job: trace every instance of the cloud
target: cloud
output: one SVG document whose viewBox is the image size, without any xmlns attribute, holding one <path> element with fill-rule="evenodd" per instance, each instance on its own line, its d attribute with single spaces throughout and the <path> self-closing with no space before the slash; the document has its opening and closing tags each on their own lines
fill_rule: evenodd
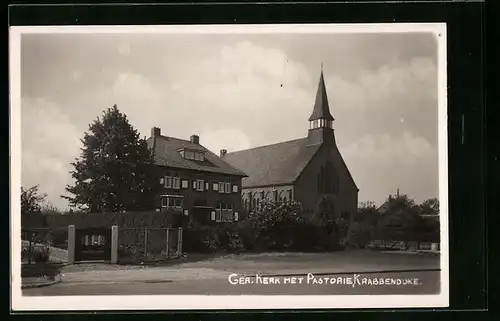
<svg viewBox="0 0 500 321">
<path fill-rule="evenodd" d="M 131 52 L 131 48 L 130 44 L 126 43 L 121 43 L 118 48 L 118 50 L 119 54 L 125 56 L 129 56 Z"/>
<path fill-rule="evenodd" d="M 65 208 L 67 203 L 58 196 L 65 193 L 64 187 L 72 181 L 69 172 L 72 168 L 69 161 L 78 156 L 81 145 L 79 139 L 80 134 L 65 113 L 61 111 L 60 107 L 46 99 L 34 99 L 23 97 L 21 103 L 22 167 L 21 180 L 24 187 L 40 185 L 40 192 L 49 194 L 47 200 L 59 207 Z"/>
<path fill-rule="evenodd" d="M 347 108 L 351 110 L 354 108 L 359 108 L 365 110 L 376 108 L 382 108 L 387 109 L 393 107 L 399 103 L 411 104 L 413 102 L 417 102 L 423 98 L 430 99 L 437 99 L 437 68 L 433 60 L 429 58 L 416 57 L 408 61 L 395 63 L 390 65 L 385 65 L 374 71 L 369 70 L 360 73 L 356 79 L 348 81 L 336 75 L 329 76 L 326 80 L 327 86 L 330 88 L 329 95 L 330 100 L 339 108 Z"/>
<path fill-rule="evenodd" d="M 224 129 L 210 130 L 201 133 L 200 143 L 207 148 L 213 152 L 218 155 L 221 149 L 225 149 L 229 152 L 238 150 L 247 149 L 251 147 L 251 141 L 243 131 L 237 128 L 222 128 Z"/>
<path fill-rule="evenodd" d="M 113 92 L 115 96 L 126 99 L 126 98 L 139 99 L 148 99 L 156 97 L 156 93 L 152 85 L 148 79 L 142 75 L 134 73 L 122 73 L 118 75 L 113 86 Z"/>
<path fill-rule="evenodd" d="M 82 72 L 78 70 L 74 70 L 71 74 L 72 79 L 76 82 L 81 79 L 81 78 L 83 74 Z"/>
<path fill-rule="evenodd" d="M 226 127 L 230 124 L 237 124 L 243 132 L 252 133 L 252 144 L 265 144 L 271 136 L 275 142 L 298 137 L 295 129 L 282 123 L 284 118 L 291 124 L 298 122 L 303 123 L 304 130 L 300 137 L 306 134 L 308 125 L 306 120 L 313 104 L 315 85 L 311 80 L 310 74 L 301 63 L 292 61 L 283 50 L 275 48 L 266 48 L 247 41 L 241 41 L 227 45 L 196 63 L 175 65 L 183 72 L 176 73 L 175 82 L 168 90 L 163 91 L 165 114 L 171 113 L 172 117 L 183 119 L 188 123 L 194 117 L 201 119 L 209 119 L 210 125 L 204 127 Z M 278 123 L 280 130 L 276 130 Z"/>
<path fill-rule="evenodd" d="M 346 146 L 338 146 L 360 190 L 359 200 L 374 200 L 379 202 L 388 196 L 388 190 L 394 193 L 399 188 L 402 193 L 406 193 L 420 201 L 437 195 L 438 181 L 438 169 L 437 165 L 438 157 L 437 149 L 422 137 L 417 136 L 405 131 L 401 136 L 391 136 L 387 135 L 375 136 L 365 136 L 359 140 Z"/>
<path fill-rule="evenodd" d="M 87 35 L 78 37 L 38 35 L 25 42 L 23 56 L 23 156 L 32 158 L 23 164 L 23 172 L 29 173 L 31 182 L 43 182 L 52 186 L 54 181 L 63 188 L 69 177 L 66 173 L 71 159 L 79 154 L 78 150 L 65 147 L 59 149 L 54 146 L 80 146 L 73 141 L 81 138 L 88 125 L 105 109 L 116 104 L 142 136 L 149 136 L 151 127 L 160 126 L 164 135 L 188 139 L 191 134 L 199 134 L 201 143 L 217 154 L 221 148 L 230 151 L 304 137 L 309 129 L 307 119 L 312 111 L 319 74 L 320 61 L 325 61 L 325 75 L 331 111 L 335 119 L 335 134 L 342 153 L 360 188 L 360 199 L 380 200 L 399 187 L 420 197 L 434 193 L 437 187 L 437 112 L 437 70 L 435 57 L 416 49 L 413 36 L 403 35 L 394 41 L 393 36 L 381 35 L 369 41 L 361 35 L 337 36 L 276 36 L 220 35 L 211 37 L 178 35 L 95 36 Z M 44 147 L 34 140 L 39 138 L 55 141 Z M 48 168 L 40 171 L 32 165 L 37 162 Z M 38 116 L 33 105 L 49 114 Z M 39 74 L 51 76 L 41 81 Z M 47 97 L 40 100 L 27 97 Z"/>
</svg>

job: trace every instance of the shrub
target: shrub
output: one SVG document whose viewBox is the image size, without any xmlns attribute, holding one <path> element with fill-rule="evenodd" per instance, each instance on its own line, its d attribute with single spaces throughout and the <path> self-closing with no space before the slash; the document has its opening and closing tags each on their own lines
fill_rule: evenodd
<svg viewBox="0 0 500 321">
<path fill-rule="evenodd" d="M 50 257 L 50 249 L 47 247 L 34 247 L 31 256 L 32 254 L 32 258 L 35 263 L 46 263 L 49 261 Z"/>
</svg>

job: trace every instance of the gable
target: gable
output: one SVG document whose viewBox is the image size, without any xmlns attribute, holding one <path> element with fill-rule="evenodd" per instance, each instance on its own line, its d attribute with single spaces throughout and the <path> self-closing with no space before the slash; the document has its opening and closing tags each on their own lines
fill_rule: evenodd
<svg viewBox="0 0 500 321">
<path fill-rule="evenodd" d="M 321 145 L 309 145 L 307 138 L 304 138 L 276 144 L 239 151 L 226 154 L 223 159 L 234 167 L 248 175 L 242 181 L 242 187 L 248 187 L 279 185 L 293 183 L 298 177 L 319 149 Z"/>
<path fill-rule="evenodd" d="M 336 146 L 326 145 L 322 145 L 321 149 L 314 156 L 314 157 L 303 171 L 300 176 L 304 176 L 313 177 L 312 179 L 315 183 L 321 167 L 322 166 L 326 165 L 327 161 L 331 161 L 333 166 L 333 170 L 340 174 L 341 183 L 343 186 L 347 186 L 351 185 L 352 188 L 358 190 L 357 186 L 340 152 Z"/>
<path fill-rule="evenodd" d="M 337 154 L 338 154 L 340 166 L 347 174 L 348 177 L 354 188 L 355 188 L 358 190 L 359 190 L 348 168 L 346 163 L 343 158 L 338 148 L 336 147 L 335 149 Z"/>
</svg>

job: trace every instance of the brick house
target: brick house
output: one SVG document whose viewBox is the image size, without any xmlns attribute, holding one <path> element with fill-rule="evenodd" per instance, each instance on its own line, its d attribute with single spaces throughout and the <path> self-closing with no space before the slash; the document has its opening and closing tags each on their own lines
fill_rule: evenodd
<svg viewBox="0 0 500 321">
<path fill-rule="evenodd" d="M 307 137 L 270 145 L 229 153 L 221 152 L 221 158 L 248 175 L 242 181 L 242 191 L 243 207 L 249 211 L 259 206 L 263 200 L 272 200 L 278 202 L 291 200 L 300 202 L 309 213 L 313 213 L 318 207 L 321 200 L 329 200 L 328 204 L 333 204 L 330 212 L 350 218 L 357 212 L 358 198 L 358 189 L 336 144 L 333 125 L 334 119 L 330 112 L 323 73 L 321 72 L 316 98 L 312 113 L 308 120 L 309 128 Z"/>
<path fill-rule="evenodd" d="M 161 135 L 161 128 L 153 127 L 151 131 L 151 137 L 147 139 L 148 147 L 153 150 L 155 163 L 158 168 L 159 183 L 163 186 L 156 200 L 156 207 L 157 211 L 177 213 L 176 218 L 183 222 L 191 221 L 203 224 L 214 222 L 225 222 L 238 220 L 238 215 L 242 208 L 241 199 L 241 179 L 247 175 L 241 171 L 233 167 L 199 143 L 199 136 L 193 134 L 189 140 L 185 140 Z"/>
</svg>

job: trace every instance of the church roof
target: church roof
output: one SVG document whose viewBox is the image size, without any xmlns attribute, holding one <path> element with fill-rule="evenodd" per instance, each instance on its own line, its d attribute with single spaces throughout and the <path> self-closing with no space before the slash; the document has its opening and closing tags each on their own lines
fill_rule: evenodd
<svg viewBox="0 0 500 321">
<path fill-rule="evenodd" d="M 182 169 L 194 170 L 208 172 L 218 173 L 230 175 L 240 176 L 244 177 L 246 174 L 232 166 L 215 154 L 203 146 L 187 140 L 159 135 L 155 137 L 154 148 L 154 160 L 156 165 Z M 205 160 L 201 161 L 185 159 L 180 155 L 179 150 L 183 148 L 193 150 L 204 152 L 205 156 Z M 153 148 L 153 138 L 151 137 L 146 140 L 149 148 Z"/>
<path fill-rule="evenodd" d="M 330 112 L 326 89 L 323 73 L 321 70 L 320 80 L 318 86 L 315 103 L 314 106 L 313 111 L 310 117 L 309 116 L 309 121 L 320 119 L 325 119 L 333 121 L 334 119 Z"/>
<path fill-rule="evenodd" d="M 313 157 L 322 144 L 310 145 L 307 138 L 303 138 L 265 146 L 229 153 L 222 158 L 236 168 L 246 173 L 249 176 L 242 180 L 243 187 L 250 187 L 276 185 L 293 183 Z"/>
</svg>

